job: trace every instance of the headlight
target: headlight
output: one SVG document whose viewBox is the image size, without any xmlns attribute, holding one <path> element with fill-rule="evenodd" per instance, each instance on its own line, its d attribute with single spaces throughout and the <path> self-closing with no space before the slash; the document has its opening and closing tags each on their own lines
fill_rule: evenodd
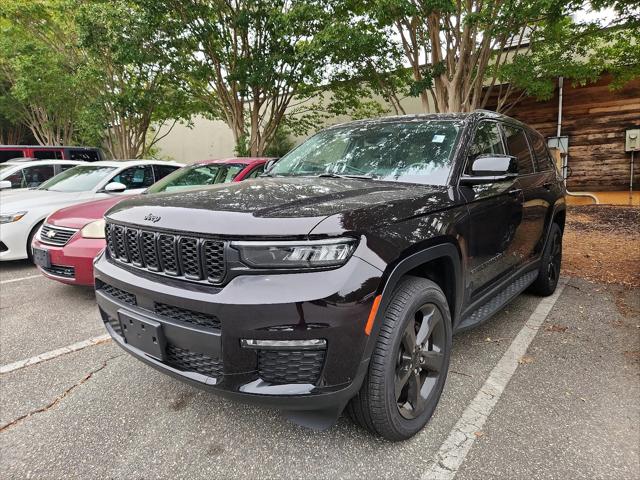
<svg viewBox="0 0 640 480">
<path fill-rule="evenodd" d="M 24 211 L 21 212 L 1 214 L 0 215 L 0 224 L 10 223 L 15 222 L 19 220 L 24 217 L 27 213 L 28 212 Z"/>
<path fill-rule="evenodd" d="M 356 247 L 356 240 L 351 238 L 338 238 L 312 241 L 241 241 L 231 242 L 231 246 L 239 250 L 243 262 L 250 266 L 258 268 L 308 268 L 331 267 L 343 265 L 349 259 Z"/>
<path fill-rule="evenodd" d="M 84 226 L 81 230 L 81 236 L 84 238 L 105 239 L 105 220 L 101 219 L 90 223 Z"/>
</svg>

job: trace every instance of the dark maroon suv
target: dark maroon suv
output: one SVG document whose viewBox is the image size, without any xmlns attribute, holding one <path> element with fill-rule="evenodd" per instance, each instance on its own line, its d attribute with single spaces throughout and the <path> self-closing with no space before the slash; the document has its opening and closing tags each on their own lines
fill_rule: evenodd
<svg viewBox="0 0 640 480">
<path fill-rule="evenodd" d="M 564 185 L 554 167 L 542 136 L 522 123 L 494 113 L 481 111 L 470 114 L 409 116 L 354 122 L 325 129 L 285 156 L 261 178 L 182 193 L 148 195 L 121 202 L 106 214 L 107 249 L 95 264 L 97 300 L 106 328 L 118 345 L 137 358 L 170 375 L 219 394 L 281 408 L 297 423 L 321 428 L 331 425 L 346 407 L 355 420 L 373 432 L 392 440 L 406 439 L 422 429 L 434 411 L 447 377 L 453 333 L 482 323 L 525 289 L 544 295 L 552 294 L 558 281 L 565 214 Z"/>
</svg>

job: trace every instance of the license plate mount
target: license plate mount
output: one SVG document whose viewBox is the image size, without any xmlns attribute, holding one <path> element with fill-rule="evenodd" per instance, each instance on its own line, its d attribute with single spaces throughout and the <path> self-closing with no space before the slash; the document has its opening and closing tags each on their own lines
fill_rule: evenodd
<svg viewBox="0 0 640 480">
<path fill-rule="evenodd" d="M 118 312 L 119 319 L 123 334 L 126 343 L 161 361 L 165 359 L 166 342 L 162 328 L 162 324 L 154 320 L 122 310 Z"/>
<path fill-rule="evenodd" d="M 32 251 L 33 260 L 35 264 L 43 268 L 51 268 L 51 262 L 49 252 L 48 250 L 34 247 Z"/>
</svg>

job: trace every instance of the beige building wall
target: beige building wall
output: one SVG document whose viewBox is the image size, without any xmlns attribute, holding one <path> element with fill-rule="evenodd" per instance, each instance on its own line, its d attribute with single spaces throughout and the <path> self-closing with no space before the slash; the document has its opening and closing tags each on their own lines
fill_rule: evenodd
<svg viewBox="0 0 640 480">
<path fill-rule="evenodd" d="M 193 119 L 191 127 L 177 123 L 170 133 L 156 144 L 160 152 L 160 157 L 186 163 L 193 163 L 205 159 L 233 157 L 235 144 L 232 133 L 228 126 L 223 122 L 218 120 L 213 121 L 198 115 Z M 402 105 L 407 114 L 423 113 L 420 98 L 409 97 L 402 100 Z M 327 122 L 326 126 L 349 121 L 349 117 L 341 116 Z M 387 115 L 394 115 L 393 110 L 380 98 L 380 102 L 389 110 Z M 306 137 L 295 138 L 296 143 L 302 142 Z"/>
</svg>

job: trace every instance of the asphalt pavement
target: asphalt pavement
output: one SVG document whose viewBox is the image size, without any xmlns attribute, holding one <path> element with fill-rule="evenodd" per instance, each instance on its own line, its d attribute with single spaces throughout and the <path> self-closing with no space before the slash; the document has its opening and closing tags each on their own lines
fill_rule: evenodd
<svg viewBox="0 0 640 480">
<path fill-rule="evenodd" d="M 541 302 L 541 298 L 524 294 L 483 327 L 455 336 L 451 370 L 439 407 L 427 427 L 410 441 L 393 444 L 372 436 L 343 416 L 333 428 L 319 433 L 291 424 L 276 411 L 226 400 L 182 383 L 148 367 L 129 356 L 108 340 L 0 375 L 0 470 L 3 478 L 375 478 L 422 479 L 428 475 L 456 425 L 521 331 Z M 455 471 L 446 471 L 444 478 L 637 478 L 640 473 L 640 292 L 569 279 L 515 370 Z M 0 265 L 0 368 L 104 334 L 91 290 L 59 284 L 40 276 L 25 261 Z"/>
</svg>

